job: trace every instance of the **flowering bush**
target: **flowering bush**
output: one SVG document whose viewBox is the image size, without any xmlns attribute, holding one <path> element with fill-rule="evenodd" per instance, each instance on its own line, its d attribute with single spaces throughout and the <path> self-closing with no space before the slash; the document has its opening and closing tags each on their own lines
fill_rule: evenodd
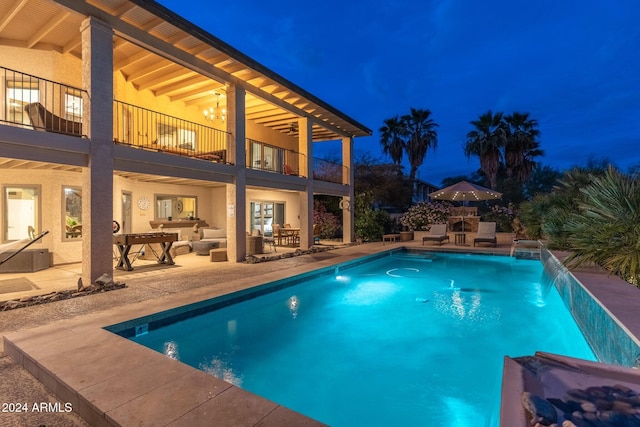
<svg viewBox="0 0 640 427">
<path fill-rule="evenodd" d="M 319 228 L 319 237 L 326 239 L 334 238 L 340 226 L 340 221 L 337 216 L 327 210 L 325 206 L 319 200 L 314 200 L 314 222 Z"/>
<path fill-rule="evenodd" d="M 450 214 L 451 204 L 447 202 L 420 202 L 408 208 L 408 210 L 400 219 L 401 224 L 410 231 L 424 231 L 429 230 L 431 224 L 441 224 L 446 223 Z"/>
<path fill-rule="evenodd" d="M 503 206 L 495 205 L 491 207 L 491 210 L 482 214 L 482 220 L 489 222 L 496 222 L 498 231 L 507 232 L 513 231 L 513 221 L 517 214 L 515 206 L 511 203 L 509 203 L 508 206 Z"/>
</svg>

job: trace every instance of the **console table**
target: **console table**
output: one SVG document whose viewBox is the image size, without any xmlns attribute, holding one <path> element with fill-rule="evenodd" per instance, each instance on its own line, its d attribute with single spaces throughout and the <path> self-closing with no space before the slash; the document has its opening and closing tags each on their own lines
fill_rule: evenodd
<svg viewBox="0 0 640 427">
<path fill-rule="evenodd" d="M 170 251 L 173 242 L 177 241 L 178 233 L 140 233 L 136 234 L 117 234 L 113 236 L 113 244 L 117 246 L 119 253 L 118 262 L 115 268 L 128 271 L 134 270 L 128 257 L 132 246 L 136 244 L 143 245 L 153 243 L 160 243 L 162 250 L 160 255 L 156 254 L 158 264 L 164 264 L 173 265 L 174 262 L 169 251 Z"/>
<path fill-rule="evenodd" d="M 197 225 L 197 228 L 209 226 L 205 220 L 197 220 L 179 219 L 170 221 L 168 220 L 155 220 L 149 221 L 150 225 L 153 229 L 162 228 L 162 229 L 173 228 L 191 228 Z"/>
</svg>

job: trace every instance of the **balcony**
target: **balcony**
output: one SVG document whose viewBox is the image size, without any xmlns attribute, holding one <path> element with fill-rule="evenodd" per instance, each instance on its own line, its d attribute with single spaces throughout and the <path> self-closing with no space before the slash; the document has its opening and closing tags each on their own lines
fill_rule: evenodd
<svg viewBox="0 0 640 427">
<path fill-rule="evenodd" d="M 344 184 L 344 177 L 348 176 L 348 167 L 339 163 L 316 158 L 313 158 L 313 178 L 316 180 L 340 184 Z"/>
<path fill-rule="evenodd" d="M 232 157 L 228 155 L 230 133 L 221 130 L 120 101 L 113 100 L 113 142 L 118 144 L 221 163 L 231 163 Z M 81 137 L 87 133 L 82 130 L 83 100 L 84 90 L 0 66 L 0 80 L 5 82 L 5 108 L 0 111 L 0 124 Z M 305 169 L 306 161 L 303 153 L 248 138 L 246 142 L 247 168 L 294 176 L 306 177 Z M 349 169 L 341 164 L 319 159 L 313 159 L 313 179 L 342 184 Z"/>
<path fill-rule="evenodd" d="M 222 163 L 229 163 L 229 156 L 227 156 L 229 133 L 224 131 L 119 101 L 114 100 L 114 143 L 133 146 L 140 148 Z"/>
<path fill-rule="evenodd" d="M 286 175 L 305 176 L 300 167 L 303 163 L 304 155 L 296 151 L 275 146 L 262 142 L 248 138 L 246 147 L 247 163 L 248 168 L 267 171 Z"/>
<path fill-rule="evenodd" d="M 82 89 L 41 78 L 0 66 L 0 81 L 4 82 L 4 97 L 7 101 L 4 108 L 0 113 L 0 123 L 7 125 L 70 135 L 79 137 L 84 135 L 82 128 L 83 96 L 84 91 Z"/>
</svg>

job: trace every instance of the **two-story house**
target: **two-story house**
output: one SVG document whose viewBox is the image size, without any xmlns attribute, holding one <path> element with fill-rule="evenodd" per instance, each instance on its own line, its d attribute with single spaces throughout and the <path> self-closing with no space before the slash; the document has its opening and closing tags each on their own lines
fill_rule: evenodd
<svg viewBox="0 0 640 427">
<path fill-rule="evenodd" d="M 353 237 L 353 179 L 352 158 L 354 137 L 371 135 L 371 131 L 362 124 L 154 1 L 141 0 L 0 0 L 0 181 L 2 188 L 0 216 L 2 243 L 28 238 L 30 232 L 49 231 L 36 245 L 49 249 L 54 264 L 82 262 L 82 278 L 89 282 L 113 269 L 113 228 L 116 221 L 123 233 L 142 233 L 167 222 L 185 221 L 179 225 L 204 224 L 226 230 L 228 260 L 239 261 L 246 257 L 246 234 L 256 228 L 268 234 L 272 224 L 289 224 L 300 229 L 300 247 L 313 245 L 313 198 L 315 194 L 342 197 L 344 238 L 348 243 Z M 328 141 L 342 142 L 341 164 L 325 166 L 313 157 L 315 145 Z"/>
</svg>

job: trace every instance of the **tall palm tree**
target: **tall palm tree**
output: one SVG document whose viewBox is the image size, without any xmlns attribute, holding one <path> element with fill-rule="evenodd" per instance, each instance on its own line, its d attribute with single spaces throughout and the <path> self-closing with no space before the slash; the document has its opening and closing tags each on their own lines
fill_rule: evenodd
<svg viewBox="0 0 640 427">
<path fill-rule="evenodd" d="M 410 114 L 406 115 L 401 118 L 405 125 L 407 133 L 406 150 L 411 168 L 409 176 L 411 182 L 413 185 L 418 167 L 422 164 L 429 148 L 437 149 L 437 133 L 435 129 L 438 125 L 431 117 L 431 111 L 427 109 L 418 109 L 410 108 Z"/>
<path fill-rule="evenodd" d="M 483 114 L 476 120 L 469 122 L 476 128 L 467 133 L 467 139 L 464 149 L 466 157 L 478 156 L 481 168 L 487 178 L 490 187 L 495 190 L 497 187 L 497 175 L 502 159 L 502 150 L 506 143 L 508 132 L 508 128 L 506 124 L 503 120 L 503 113 L 498 112 L 494 115 L 490 109 L 487 113 Z"/>
<path fill-rule="evenodd" d="M 504 149 L 504 158 L 507 176 L 514 179 L 521 184 L 527 182 L 531 176 L 537 163 L 535 159 L 545 154 L 539 147 L 540 144 L 538 140 L 540 133 L 537 128 L 538 124 L 537 120 L 529 118 L 529 113 L 523 113 L 515 112 L 510 115 L 505 116 L 504 120 L 509 127 L 509 131 Z"/>
<path fill-rule="evenodd" d="M 402 120 L 397 116 L 395 117 L 384 120 L 384 126 L 380 127 L 381 138 L 380 142 L 384 153 L 389 155 L 395 165 L 400 166 L 405 147 L 406 128 Z M 402 169 L 398 168 L 399 174 Z"/>
</svg>

